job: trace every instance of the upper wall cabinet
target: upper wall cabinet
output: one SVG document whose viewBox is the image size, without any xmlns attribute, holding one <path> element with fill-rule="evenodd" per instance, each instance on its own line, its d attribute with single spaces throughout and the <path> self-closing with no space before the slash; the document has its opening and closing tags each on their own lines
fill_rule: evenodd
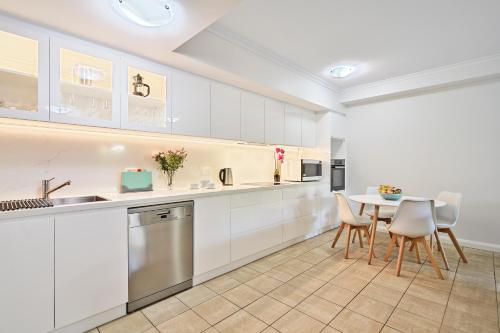
<svg viewBox="0 0 500 333">
<path fill-rule="evenodd" d="M 286 105 L 285 116 L 285 144 L 292 146 L 301 146 L 302 142 L 302 109 L 291 105 Z"/>
<path fill-rule="evenodd" d="M 171 97 L 170 80 L 171 75 L 166 67 L 131 57 L 123 58 L 122 65 L 121 79 L 122 84 L 121 97 L 121 127 L 127 129 L 166 133 L 170 133 L 171 129 L 169 120 L 170 116 Z"/>
<path fill-rule="evenodd" d="M 241 139 L 248 142 L 259 143 L 265 143 L 265 99 L 261 96 L 247 92 L 241 92 Z"/>
<path fill-rule="evenodd" d="M 50 121 L 105 127 L 120 127 L 120 83 L 119 56 L 112 51 L 81 41 L 71 39 L 51 38 L 50 55 L 50 86 L 51 110 Z"/>
<path fill-rule="evenodd" d="M 265 104 L 265 143 L 270 144 L 284 144 L 285 120 L 285 106 L 283 103 L 270 99 L 266 99 Z"/>
<path fill-rule="evenodd" d="M 173 73 L 172 98 L 172 111 L 171 116 L 172 130 L 172 134 L 206 137 L 210 137 L 210 81 L 197 76 L 191 75 L 187 73 L 177 71 Z"/>
<path fill-rule="evenodd" d="M 238 89 L 225 85 L 217 83 L 213 83 L 211 86 L 211 136 L 215 138 L 238 140 L 241 138 L 240 124 L 241 114 L 241 93 Z"/>
<path fill-rule="evenodd" d="M 302 113 L 302 147 L 316 147 L 316 114 L 311 111 L 304 110 Z"/>
<path fill-rule="evenodd" d="M 37 120 L 49 120 L 49 115 L 49 38 L 46 34 L 28 29 L 16 24 L 5 22 L 0 17 L 0 113 L 0 117 L 7 117 Z"/>
</svg>

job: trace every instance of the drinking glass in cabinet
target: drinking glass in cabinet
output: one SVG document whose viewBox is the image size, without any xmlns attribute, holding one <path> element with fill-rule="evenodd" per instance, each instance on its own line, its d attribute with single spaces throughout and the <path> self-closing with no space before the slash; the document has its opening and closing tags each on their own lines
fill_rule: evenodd
<svg viewBox="0 0 500 333">
<path fill-rule="evenodd" d="M 133 67 L 128 67 L 128 120 L 130 123 L 157 127 L 166 127 L 166 102 L 167 98 L 166 93 L 167 89 L 166 84 L 166 76 L 154 73 Z"/>
<path fill-rule="evenodd" d="M 60 51 L 60 106 L 56 112 L 76 117 L 95 119 L 108 120 L 112 120 L 112 62 L 109 60 L 88 55 L 67 49 L 62 48 Z"/>
<path fill-rule="evenodd" d="M 0 45 L 2 45 L 0 55 L 0 108 L 22 111 L 33 112 L 37 112 L 38 104 L 38 41 L 32 39 L 2 31 L 0 31 Z"/>
</svg>

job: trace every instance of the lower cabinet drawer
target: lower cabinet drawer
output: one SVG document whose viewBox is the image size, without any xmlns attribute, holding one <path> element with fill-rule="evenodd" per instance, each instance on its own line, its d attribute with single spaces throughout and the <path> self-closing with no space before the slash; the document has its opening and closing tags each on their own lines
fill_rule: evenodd
<svg viewBox="0 0 500 333">
<path fill-rule="evenodd" d="M 288 241 L 308 234 L 314 231 L 318 228 L 316 221 L 316 216 L 308 216 L 288 221 L 283 224 L 283 240 Z"/>
<path fill-rule="evenodd" d="M 235 261 L 246 257 L 280 244 L 283 240 L 283 233 L 282 226 L 280 224 L 246 233 L 231 235 L 231 261 Z"/>
</svg>

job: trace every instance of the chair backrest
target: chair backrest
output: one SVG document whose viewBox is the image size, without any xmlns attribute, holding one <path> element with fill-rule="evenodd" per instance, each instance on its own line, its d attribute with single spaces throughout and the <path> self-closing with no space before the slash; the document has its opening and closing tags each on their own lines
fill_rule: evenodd
<svg viewBox="0 0 500 333">
<path fill-rule="evenodd" d="M 371 194 L 371 195 L 375 194 L 379 194 L 378 189 L 378 187 L 376 186 L 368 186 L 366 190 L 366 194 Z"/>
<path fill-rule="evenodd" d="M 345 223 L 350 224 L 356 223 L 356 219 L 354 214 L 347 200 L 343 194 L 341 193 L 335 193 L 336 197 L 339 207 L 339 213 L 341 221 Z"/>
<path fill-rule="evenodd" d="M 420 237 L 432 234 L 435 230 L 436 226 L 436 219 L 434 205 L 434 200 L 404 200 L 400 203 L 399 207 L 394 216 L 391 224 L 389 227 L 389 231 L 396 234 L 412 237 Z"/>
<path fill-rule="evenodd" d="M 436 213 L 438 220 L 443 220 L 448 222 L 451 224 L 455 225 L 459 217 L 462 198 L 462 194 L 444 191 L 438 195 L 437 200 L 446 202 L 447 206 L 437 208 Z"/>
</svg>

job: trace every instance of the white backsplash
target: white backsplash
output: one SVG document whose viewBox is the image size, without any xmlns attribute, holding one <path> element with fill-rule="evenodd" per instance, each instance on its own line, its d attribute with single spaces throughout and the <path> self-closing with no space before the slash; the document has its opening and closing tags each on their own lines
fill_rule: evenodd
<svg viewBox="0 0 500 333">
<path fill-rule="evenodd" d="M 232 168 L 235 183 L 254 181 L 272 181 L 274 168 L 273 147 L 245 145 L 196 139 L 162 138 L 123 134 L 78 131 L 19 126 L 0 126 L 0 200 L 40 196 L 41 179 L 57 178 L 51 183 L 56 185 L 70 178 L 73 184 L 58 191 L 57 196 L 70 195 L 95 194 L 119 191 L 120 172 L 126 168 L 138 167 L 153 170 L 153 183 L 155 189 L 166 188 L 166 180 L 159 172 L 151 156 L 153 152 L 184 147 L 188 154 L 188 158 L 183 169 L 180 169 L 174 178 L 174 187 L 187 187 L 192 183 L 208 178 L 218 184 L 218 170 L 227 166 Z M 286 158 L 316 158 L 321 159 L 320 152 L 313 149 L 288 148 Z"/>
</svg>

